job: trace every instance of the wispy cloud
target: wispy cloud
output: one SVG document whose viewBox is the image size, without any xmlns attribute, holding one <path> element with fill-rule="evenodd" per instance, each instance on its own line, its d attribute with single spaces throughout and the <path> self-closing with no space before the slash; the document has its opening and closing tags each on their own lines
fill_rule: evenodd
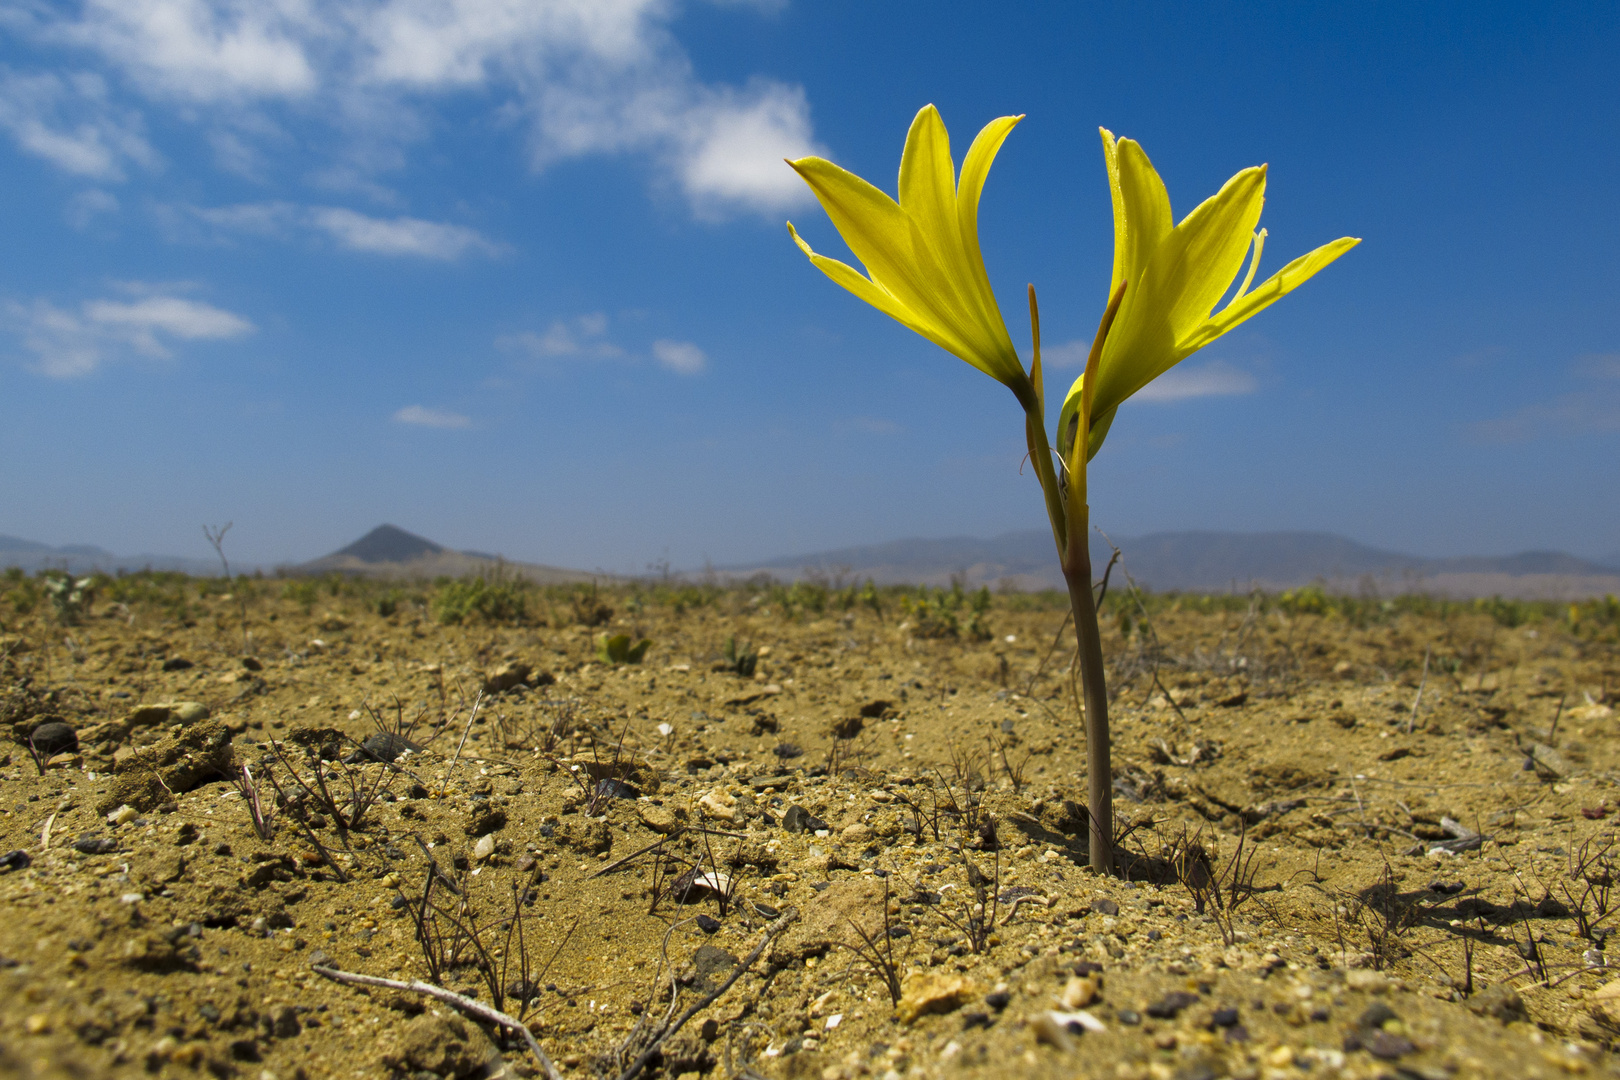
<svg viewBox="0 0 1620 1080">
<path fill-rule="evenodd" d="M 1255 392 L 1258 384 L 1252 375 L 1223 361 L 1215 360 L 1193 367 L 1179 365 L 1162 375 L 1132 397 L 1137 401 L 1163 403 L 1202 397 L 1243 395 Z M 1089 340 L 1077 339 L 1042 349 L 1042 364 L 1045 369 L 1084 368 L 1092 344 Z M 1061 388 L 1066 393 L 1067 385 Z"/>
<path fill-rule="evenodd" d="M 1579 355 L 1571 366 L 1572 374 L 1591 384 L 1580 391 L 1561 394 L 1544 401 L 1530 403 L 1504 416 L 1477 422 L 1468 426 L 1468 434 L 1477 441 L 1492 443 L 1520 443 L 1547 436 L 1583 434 L 1598 432 L 1620 432 L 1620 353 Z"/>
<path fill-rule="evenodd" d="M 339 135 L 334 169 L 396 168 L 401 148 L 427 137 L 434 125 L 428 116 L 436 103 L 479 90 L 501 101 L 497 116 L 527 128 L 531 160 L 537 169 L 589 154 L 639 153 L 651 157 L 701 217 L 737 211 L 776 212 L 808 202 L 807 192 L 780 159 L 818 152 L 803 88 L 763 77 L 734 86 L 703 82 L 670 28 L 679 8 L 665 0 L 354 0 L 323 4 L 295 0 L 88 0 L 74 12 L 20 3 L 6 13 L 10 28 L 24 38 L 98 60 L 149 107 L 204 127 L 224 169 L 255 172 L 264 160 L 255 144 L 267 113 L 321 118 Z M 119 175 L 119 159 L 138 156 L 136 149 L 116 145 L 134 111 L 103 108 L 88 129 L 42 120 L 70 94 L 43 72 L 11 95 L 28 106 L 0 122 L 24 146 L 70 171 L 107 180 Z M 772 10 L 780 0 L 725 4 Z"/>
<path fill-rule="evenodd" d="M 394 413 L 392 418 L 396 423 L 439 429 L 462 429 L 470 427 L 472 422 L 470 417 L 454 412 L 417 405 L 412 405 L 400 409 Z"/>
<path fill-rule="evenodd" d="M 471 228 L 408 217 L 386 219 L 371 217 L 351 210 L 338 208 L 317 208 L 311 212 L 310 219 L 314 226 L 326 232 L 346 249 L 395 256 L 412 256 L 432 259 L 455 260 L 469 253 L 492 255 L 499 252 L 500 248 Z"/>
<path fill-rule="evenodd" d="M 244 317 L 206 303 L 173 295 L 153 294 L 130 301 L 103 299 L 85 301 L 75 309 L 62 308 L 42 299 L 30 302 L 8 301 L 4 307 L 6 323 L 35 357 L 34 369 L 48 377 L 65 379 L 89 375 L 106 362 L 132 354 L 159 359 L 170 358 L 174 343 L 229 340 L 251 334 L 256 327 Z"/>
<path fill-rule="evenodd" d="M 125 166 L 133 163 L 149 169 L 158 168 L 160 157 L 145 139 L 138 113 L 112 104 L 106 82 L 96 73 L 58 74 L 54 73 L 26 74 L 0 69 L 0 128 L 9 133 L 21 149 L 70 174 L 104 182 L 116 182 L 125 179 Z"/>
<path fill-rule="evenodd" d="M 1257 385 L 1255 378 L 1249 373 L 1218 360 L 1195 367 L 1177 366 L 1156 379 L 1134 395 L 1133 400 L 1161 403 L 1205 397 L 1246 395 L 1255 392 Z"/>
<path fill-rule="evenodd" d="M 181 216 L 208 226 L 220 238 L 240 233 L 270 237 L 312 232 L 324 235 L 346 250 L 399 257 L 454 261 L 468 255 L 497 256 L 504 249 L 471 227 L 404 216 L 388 218 L 371 216 L 346 208 L 317 206 L 305 207 L 280 200 L 210 208 L 186 207 Z"/>
<path fill-rule="evenodd" d="M 607 338 L 608 320 L 605 314 L 599 312 L 584 315 L 568 320 L 554 320 L 543 333 L 525 331 L 497 338 L 497 346 L 537 361 L 553 361 L 572 358 L 597 359 L 617 359 L 627 355 L 624 349 Z"/>
<path fill-rule="evenodd" d="M 693 343 L 662 339 L 652 343 L 652 353 L 657 363 L 666 369 L 680 375 L 693 376 L 701 374 L 707 367 L 707 357 L 703 350 Z"/>
<path fill-rule="evenodd" d="M 496 346 L 521 358 L 521 366 L 543 371 L 559 371 L 568 363 L 578 361 L 618 361 L 629 364 L 645 363 L 647 357 L 632 352 L 611 338 L 609 318 L 603 313 L 595 312 L 568 319 L 554 320 L 544 332 L 526 331 L 505 335 L 496 339 Z M 695 376 L 706 371 L 708 359 L 703 349 L 694 343 L 660 338 L 650 345 L 651 360 L 659 366 L 678 375 Z"/>
</svg>

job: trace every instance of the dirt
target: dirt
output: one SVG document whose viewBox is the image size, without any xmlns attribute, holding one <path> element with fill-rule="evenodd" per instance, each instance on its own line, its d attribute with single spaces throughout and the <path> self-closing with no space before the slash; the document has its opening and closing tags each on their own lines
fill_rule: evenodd
<svg viewBox="0 0 1620 1080">
<path fill-rule="evenodd" d="M 886 593 L 830 604 L 780 589 L 645 589 L 578 597 L 537 591 L 504 623 L 440 624 L 416 598 L 337 584 L 322 592 L 166 579 L 63 615 L 0 598 L 0 723 L 22 740 L 48 722 L 42 775 L 24 744 L 0 748 L 0 1075 L 23 1076 L 456 1077 L 539 1074 L 522 1039 L 421 993 L 346 985 L 321 971 L 428 980 L 523 1020 L 564 1077 L 618 1077 L 647 1051 L 645 1074 L 678 1077 L 1088 1076 L 1177 1080 L 1222 1077 L 1539 1077 L 1617 1074 L 1620 993 L 1603 949 L 1613 913 L 1620 652 L 1611 626 L 1498 606 L 1415 610 L 1363 604 L 1349 615 L 1259 599 L 1105 606 L 1113 698 L 1115 783 L 1125 878 L 1095 876 L 1086 865 L 1085 763 L 1055 597 L 1003 595 L 967 620 Z M 652 642 L 640 664 L 598 660 L 602 633 Z M 648 1031 L 715 997 L 661 1042 Z M 256 832 L 247 788 L 272 819 Z"/>
</svg>

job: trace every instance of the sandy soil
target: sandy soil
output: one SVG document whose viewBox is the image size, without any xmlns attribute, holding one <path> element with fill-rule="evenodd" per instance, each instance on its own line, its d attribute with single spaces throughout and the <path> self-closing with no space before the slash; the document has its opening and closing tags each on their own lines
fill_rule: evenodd
<svg viewBox="0 0 1620 1080">
<path fill-rule="evenodd" d="M 844 605 L 809 591 L 667 589 L 580 596 L 529 591 L 526 610 L 442 625 L 410 590 L 211 583 L 174 580 L 98 592 L 70 625 L 13 578 L 0 595 L 0 736 L 0 885 L 0 1074 L 14 1076 L 462 1077 L 542 1074 L 523 1040 L 422 994 L 340 983 L 322 971 L 430 981 L 523 1020 L 562 1076 L 971 1077 L 1538 1077 L 1620 1073 L 1609 1045 L 1620 1027 L 1603 941 L 1613 925 L 1620 647 L 1600 605 L 1575 623 L 1520 607 L 1308 612 L 1312 604 L 1107 601 L 1118 802 L 1127 878 L 1098 878 L 1085 865 L 1084 757 L 1054 597 L 998 596 L 983 614 L 850 591 Z M 599 659 L 603 632 L 653 641 L 640 664 Z M 357 751 L 382 729 L 419 746 L 386 765 Z M 250 789 L 271 821 L 255 830 Z"/>
</svg>

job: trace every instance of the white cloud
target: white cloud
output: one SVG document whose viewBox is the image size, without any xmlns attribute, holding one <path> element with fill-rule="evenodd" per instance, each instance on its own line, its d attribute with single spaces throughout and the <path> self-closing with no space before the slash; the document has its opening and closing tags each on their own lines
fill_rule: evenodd
<svg viewBox="0 0 1620 1080">
<path fill-rule="evenodd" d="M 1505 416 L 1472 423 L 1468 429 L 1474 440 L 1491 443 L 1518 443 L 1544 436 L 1620 432 L 1620 387 L 1610 384 L 1620 380 L 1620 353 L 1584 354 L 1576 358 L 1571 369 L 1575 376 L 1596 383 L 1578 392 L 1561 394 L 1545 401 L 1530 403 Z"/>
<path fill-rule="evenodd" d="M 472 423 L 471 418 L 463 414 L 417 405 L 400 408 L 391 418 L 397 423 L 441 429 L 461 429 L 470 427 Z"/>
<path fill-rule="evenodd" d="M 119 200 L 112 194 L 103 190 L 93 188 L 78 193 L 70 199 L 66 208 L 65 215 L 70 225 L 79 230 L 84 230 L 96 219 L 98 215 L 116 213 L 120 207 Z"/>
<path fill-rule="evenodd" d="M 667 339 L 661 339 L 654 342 L 652 346 L 653 355 L 659 365 L 677 374 L 688 376 L 694 376 L 700 374 L 705 370 L 707 362 L 706 354 L 695 344 Z"/>
<path fill-rule="evenodd" d="M 1134 395 L 1133 400 L 1161 403 L 1204 397 L 1244 395 L 1252 393 L 1257 389 L 1257 382 L 1251 374 L 1219 361 L 1213 361 L 1194 368 L 1178 366 L 1163 374 Z"/>
<path fill-rule="evenodd" d="M 88 0 L 78 21 L 48 20 L 42 28 L 50 38 L 95 49 L 143 85 L 150 93 L 203 102 L 260 97 L 294 97 L 314 92 L 319 81 L 310 52 L 333 28 L 340 5 L 328 5 L 328 18 L 319 18 L 309 0 Z"/>
<path fill-rule="evenodd" d="M 124 166 L 130 162 L 154 169 L 160 159 L 141 134 L 140 118 L 127 110 L 118 110 L 109 103 L 106 85 L 99 76 L 83 73 L 65 76 L 54 74 L 25 75 L 7 71 L 0 74 L 0 128 L 10 133 L 21 149 L 73 175 L 104 181 L 124 180 Z"/>
<path fill-rule="evenodd" d="M 805 203 L 809 195 L 780 159 L 818 152 L 803 88 L 759 77 L 741 87 L 704 83 L 670 29 L 679 5 L 664 0 L 87 0 L 75 15 L 46 5 L 10 8 L 5 15 L 13 28 L 41 43 L 74 48 L 100 57 L 152 103 L 206 129 L 222 168 L 255 175 L 276 155 L 261 152 L 254 140 L 279 139 L 264 117 L 272 110 L 333 125 L 340 145 L 329 171 L 397 169 L 403 146 L 429 136 L 435 102 L 473 90 L 496 100 L 495 116 L 526 121 L 535 168 L 583 155 L 632 152 L 650 155 L 700 216 L 713 217 L 730 210 L 773 212 Z M 111 131 L 22 126 L 0 120 L 21 143 L 67 170 L 111 179 L 122 151 L 110 145 Z M 724 6 L 774 10 L 781 0 L 722 0 Z"/>
<path fill-rule="evenodd" d="M 1091 341 L 1076 339 L 1071 341 L 1055 345 L 1043 347 L 1041 355 L 1043 369 L 1070 368 L 1083 368 L 1088 357 Z"/>
<path fill-rule="evenodd" d="M 386 219 L 371 217 L 348 209 L 327 207 L 311 209 L 309 219 L 313 226 L 328 233 L 342 246 L 351 250 L 388 255 L 454 260 L 470 252 L 491 255 L 499 252 L 500 248 L 471 228 L 408 217 Z"/>
<path fill-rule="evenodd" d="M 496 341 L 498 347 L 523 354 L 532 360 L 551 361 L 568 358 L 603 359 L 623 358 L 626 354 L 624 349 L 607 338 L 608 320 L 605 314 L 598 312 L 583 315 L 571 320 L 554 320 L 544 333 L 528 331 L 503 336 Z"/>
<path fill-rule="evenodd" d="M 733 205 L 766 212 L 808 203 L 811 197 L 808 188 L 783 160 L 816 152 L 811 135 L 808 104 L 802 89 L 758 80 L 742 94 L 721 93 L 709 106 L 692 111 L 685 121 L 686 134 L 680 147 L 678 168 L 683 191 L 700 211 L 712 214 Z"/>
<path fill-rule="evenodd" d="M 1257 382 L 1251 374 L 1217 359 L 1194 368 L 1177 365 L 1136 393 L 1131 400 L 1162 403 L 1201 397 L 1242 395 L 1253 393 L 1257 388 Z M 1042 349 L 1042 369 L 1084 368 L 1092 344 L 1089 340 L 1078 339 Z"/>
<path fill-rule="evenodd" d="M 347 250 L 392 256 L 427 258 L 453 261 L 469 254 L 498 255 L 503 249 L 470 227 L 409 217 L 380 218 L 339 207 L 302 207 L 282 200 L 211 208 L 187 207 L 180 214 L 212 228 L 220 240 L 235 232 L 272 237 L 309 229 L 325 235 Z"/>
<path fill-rule="evenodd" d="M 133 301 L 93 300 L 82 303 L 77 310 L 63 309 L 41 299 L 28 304 L 12 301 L 5 304 L 5 321 L 37 359 L 34 366 L 38 372 L 52 378 L 73 378 L 90 374 L 107 361 L 132 353 L 159 359 L 171 357 L 171 341 L 217 341 L 238 338 L 254 332 L 255 326 L 243 317 L 202 302 L 169 295 L 149 295 Z M 125 291 L 142 291 L 137 283 Z"/>
</svg>

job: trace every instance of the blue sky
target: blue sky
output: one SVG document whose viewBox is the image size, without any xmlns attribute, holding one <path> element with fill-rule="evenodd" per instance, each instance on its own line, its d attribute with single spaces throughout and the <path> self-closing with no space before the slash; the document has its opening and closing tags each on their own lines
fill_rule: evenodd
<svg viewBox="0 0 1620 1080">
<path fill-rule="evenodd" d="M 790 243 L 789 217 L 819 251 L 842 253 L 836 234 L 781 157 L 819 151 L 892 192 L 904 132 L 920 105 L 938 104 L 959 154 L 993 116 L 1025 112 L 992 171 L 979 218 L 985 257 L 1015 343 L 1028 342 L 1023 285 L 1039 288 L 1047 349 L 1088 340 L 1105 300 L 1113 236 L 1097 126 L 1142 142 L 1183 215 L 1241 167 L 1269 162 L 1267 270 L 1342 234 L 1365 243 L 1124 408 L 1091 474 L 1093 520 L 1117 536 L 1176 529 L 1322 529 L 1429 556 L 1553 547 L 1595 557 L 1620 551 L 1620 122 L 1612 70 L 1620 22 L 1613 4 L 1106 5 L 602 0 L 0 0 L 0 533 L 134 551 L 207 555 L 199 525 L 234 520 L 230 550 L 243 562 L 309 559 L 387 520 L 445 543 L 545 562 L 627 572 L 664 558 L 687 568 L 890 539 L 1045 527 L 1014 401 L 1004 389 L 831 285 Z"/>
</svg>

